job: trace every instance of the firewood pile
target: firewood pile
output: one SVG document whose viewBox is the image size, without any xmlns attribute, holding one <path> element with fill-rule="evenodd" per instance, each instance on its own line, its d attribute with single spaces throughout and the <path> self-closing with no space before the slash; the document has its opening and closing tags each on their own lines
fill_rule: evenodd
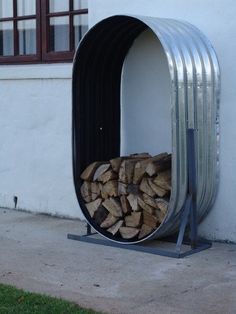
<svg viewBox="0 0 236 314">
<path fill-rule="evenodd" d="M 83 181 L 81 188 L 81 194 L 84 200 L 86 207 L 91 218 L 95 223 L 115 237 L 136 240 L 144 238 L 154 231 L 162 222 L 167 212 L 171 188 L 171 154 L 163 153 L 153 157 L 147 153 L 133 154 L 127 157 L 121 157 L 115 158 L 107 162 L 94 162 L 87 167 L 80 176 Z"/>
</svg>

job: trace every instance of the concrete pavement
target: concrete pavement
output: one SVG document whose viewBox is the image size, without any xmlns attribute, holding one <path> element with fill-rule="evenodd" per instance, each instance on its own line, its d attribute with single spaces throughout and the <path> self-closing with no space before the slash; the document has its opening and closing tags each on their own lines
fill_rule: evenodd
<svg viewBox="0 0 236 314">
<path fill-rule="evenodd" d="M 43 293 L 71 300 L 85 307 L 91 308 L 109 313 L 130 313 L 137 314 L 142 313 L 185 314 L 212 313 L 227 314 L 236 313 L 236 245 L 214 243 L 213 248 L 186 258 L 179 260 L 131 251 L 82 243 L 66 239 L 67 232 L 81 234 L 85 232 L 85 224 L 77 220 L 69 220 L 5 209 L 0 209 L 0 282 L 10 284 L 29 291 Z"/>
</svg>

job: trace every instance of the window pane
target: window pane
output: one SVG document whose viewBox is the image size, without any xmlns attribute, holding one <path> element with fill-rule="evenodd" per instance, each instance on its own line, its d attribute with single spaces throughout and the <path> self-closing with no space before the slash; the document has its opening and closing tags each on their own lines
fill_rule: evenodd
<svg viewBox="0 0 236 314">
<path fill-rule="evenodd" d="M 74 1 L 74 5 L 73 9 L 75 10 L 82 9 L 87 9 L 88 7 L 88 0 L 74 0 L 73 3 Z"/>
<path fill-rule="evenodd" d="M 10 56 L 14 55 L 13 40 L 13 22 L 0 22 L 0 55 L 3 56 Z"/>
<path fill-rule="evenodd" d="M 0 18 L 8 17 L 12 17 L 13 15 L 13 0 L 0 0 Z"/>
<path fill-rule="evenodd" d="M 63 17 L 58 17 L 50 18 L 50 51 L 69 51 L 69 19 L 68 15 Z"/>
<path fill-rule="evenodd" d="M 54 12 L 69 11 L 69 0 L 50 0 L 49 7 L 49 9 L 50 13 Z"/>
<path fill-rule="evenodd" d="M 36 54 L 36 21 L 34 20 L 23 20 L 18 22 L 19 43 L 19 54 L 22 55 Z"/>
<path fill-rule="evenodd" d="M 17 0 L 17 15 L 20 16 L 28 15 L 32 15 L 36 14 L 36 1 L 34 0 Z"/>
<path fill-rule="evenodd" d="M 85 33 L 87 32 L 88 28 L 88 15 L 86 14 L 82 14 L 80 15 L 75 15 L 74 18 L 74 25 L 75 43 L 75 48 L 76 48 L 79 42 Z"/>
</svg>

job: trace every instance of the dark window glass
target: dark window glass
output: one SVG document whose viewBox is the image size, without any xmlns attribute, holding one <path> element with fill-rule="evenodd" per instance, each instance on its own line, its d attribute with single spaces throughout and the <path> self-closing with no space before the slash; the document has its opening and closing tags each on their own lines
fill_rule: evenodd
<svg viewBox="0 0 236 314">
<path fill-rule="evenodd" d="M 0 63 L 42 62 L 49 62 L 72 61 L 74 52 L 80 40 L 88 29 L 88 12 L 87 8 L 88 4 L 88 0 L 0 0 Z"/>
<path fill-rule="evenodd" d="M 11 21 L 7 22 L 0 22 L 0 55 L 5 56 L 12 56 L 14 55 L 13 38 L 13 22 Z"/>
<path fill-rule="evenodd" d="M 51 17 L 50 20 L 50 51 L 56 51 L 54 52 L 63 51 L 67 51 L 70 49 L 69 44 L 69 16 L 63 16 L 61 17 Z"/>
</svg>

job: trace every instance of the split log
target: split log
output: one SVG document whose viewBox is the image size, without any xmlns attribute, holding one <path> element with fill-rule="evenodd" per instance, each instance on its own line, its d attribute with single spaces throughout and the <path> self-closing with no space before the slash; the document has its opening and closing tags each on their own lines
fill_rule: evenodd
<svg viewBox="0 0 236 314">
<path fill-rule="evenodd" d="M 153 183 L 162 188 L 168 191 L 172 190 L 171 189 L 171 170 L 168 170 L 158 173 L 157 177 L 153 180 Z"/>
<path fill-rule="evenodd" d="M 147 166 L 151 163 L 154 162 L 156 162 L 168 156 L 168 154 L 166 153 L 162 153 L 160 154 L 155 156 L 151 158 L 146 159 L 139 161 L 135 164 L 133 180 L 134 185 L 135 184 L 139 184 L 141 181 L 146 171 Z"/>
<path fill-rule="evenodd" d="M 165 217 L 165 213 L 163 213 L 160 209 L 156 209 L 155 212 L 155 216 L 157 217 L 159 225 L 160 224 L 161 224 Z"/>
<path fill-rule="evenodd" d="M 157 208 L 158 206 L 155 199 L 144 193 L 143 193 L 142 197 L 144 202 L 150 206 L 154 208 Z"/>
<path fill-rule="evenodd" d="M 101 194 L 100 191 L 99 184 L 95 182 L 91 182 L 91 197 L 92 201 L 97 199 L 100 195 Z"/>
<path fill-rule="evenodd" d="M 119 201 L 113 198 L 109 198 L 105 200 L 102 204 L 102 206 L 106 208 L 114 217 L 122 217 L 123 215 L 122 209 Z"/>
<path fill-rule="evenodd" d="M 107 217 L 109 213 L 101 204 L 95 212 L 93 218 L 96 223 L 100 226 L 104 221 Z"/>
<path fill-rule="evenodd" d="M 140 209 L 140 207 L 138 203 L 138 195 L 133 194 L 129 194 L 127 197 L 127 201 L 128 200 L 132 210 L 135 211 L 139 211 Z"/>
<path fill-rule="evenodd" d="M 137 236 L 139 232 L 139 229 L 130 227 L 120 227 L 119 231 L 122 237 L 122 238 L 127 239 L 131 239 Z"/>
<path fill-rule="evenodd" d="M 121 227 L 122 227 L 124 222 L 123 220 L 119 220 L 119 221 L 109 228 L 107 231 L 113 235 L 113 236 L 117 234 L 120 228 Z"/>
<path fill-rule="evenodd" d="M 164 153 L 153 157 L 146 153 L 135 154 L 125 157 L 114 158 L 107 162 L 97 162 L 93 163 L 85 169 L 81 176 L 84 181 L 81 187 L 81 194 L 84 200 L 89 214 L 95 223 L 106 230 L 114 236 L 120 236 L 125 239 L 142 239 L 155 230 L 162 222 L 165 218 L 168 210 L 168 198 L 170 194 L 171 184 L 171 155 Z"/>
<path fill-rule="evenodd" d="M 94 162 L 87 167 L 82 173 L 80 177 L 81 177 L 82 180 L 89 181 L 93 180 L 93 177 L 95 172 L 100 165 L 104 163 L 102 162 L 97 162 L 99 161 L 95 162 Z"/>
<path fill-rule="evenodd" d="M 165 215 L 167 213 L 169 204 L 166 200 L 162 199 L 157 199 L 155 200 L 158 207 Z"/>
<path fill-rule="evenodd" d="M 134 169 L 133 182 L 135 184 L 139 184 L 143 177 L 145 173 L 146 169 L 147 166 L 150 161 L 150 159 L 146 159 L 144 160 L 138 161 L 135 165 Z"/>
<path fill-rule="evenodd" d="M 120 182 L 118 182 L 118 195 L 127 195 L 128 193 L 127 191 L 128 185 L 124 183 Z"/>
<path fill-rule="evenodd" d="M 125 225 L 128 227 L 139 227 L 139 226 L 141 223 L 142 213 L 140 212 L 132 212 L 131 215 L 126 216 L 125 219 Z"/>
<path fill-rule="evenodd" d="M 149 163 L 146 169 L 146 173 L 151 177 L 154 175 L 159 174 L 157 173 L 171 168 L 171 155 L 169 155 L 164 158 L 160 160 Z"/>
<path fill-rule="evenodd" d="M 119 172 L 119 181 L 124 182 L 122 183 L 128 184 L 132 183 L 134 171 L 135 163 L 136 165 L 137 160 L 133 159 L 128 159 L 123 161 L 122 161 Z"/>
<path fill-rule="evenodd" d="M 124 158 L 122 157 L 116 157 L 118 158 L 111 159 L 110 162 L 112 168 L 114 172 L 118 173 L 120 168 L 121 162 L 122 162 Z"/>
<path fill-rule="evenodd" d="M 140 186 L 140 190 L 145 193 L 151 197 L 154 197 L 156 194 L 156 192 L 150 187 L 148 178 L 146 178 L 144 177 L 141 182 Z"/>
<path fill-rule="evenodd" d="M 151 158 L 152 157 L 149 153 L 145 152 L 143 153 L 135 153 L 130 155 L 129 157 L 132 158 L 142 159 Z"/>
<path fill-rule="evenodd" d="M 145 224 L 144 223 L 141 227 L 140 232 L 138 236 L 138 239 L 141 239 L 145 237 L 151 233 L 154 229 L 151 227 Z"/>
<path fill-rule="evenodd" d="M 104 190 L 104 185 L 101 184 L 103 183 L 99 183 L 99 187 L 102 199 L 107 199 L 109 196 L 105 189 Z"/>
<path fill-rule="evenodd" d="M 118 182 L 115 180 L 111 180 L 113 181 L 109 181 L 104 185 L 102 187 L 102 192 L 104 196 L 104 198 L 108 198 L 105 196 L 116 197 L 118 196 Z"/>
<path fill-rule="evenodd" d="M 143 201 L 143 200 L 139 195 L 138 199 L 138 203 L 141 208 L 151 214 L 155 213 L 154 212 L 154 208 L 149 205 Z"/>
<path fill-rule="evenodd" d="M 97 168 L 95 172 L 93 177 L 93 181 L 99 180 L 99 179 L 110 167 L 110 163 L 104 163 L 99 166 Z"/>
<path fill-rule="evenodd" d="M 102 202 L 102 199 L 100 198 L 98 199 L 96 199 L 96 200 L 86 204 L 85 205 L 91 217 L 92 219 L 94 215 L 94 214 L 98 209 Z"/>
<path fill-rule="evenodd" d="M 123 157 L 119 157 L 111 159 L 110 162 L 111 166 L 113 170 L 114 171 L 118 173 L 121 165 L 122 161 L 126 159 L 136 159 L 134 158 L 143 159 L 149 158 L 152 156 L 147 153 L 143 153 L 139 154 L 132 154 L 129 156 Z"/>
<path fill-rule="evenodd" d="M 106 219 L 101 223 L 100 227 L 103 228 L 107 229 L 108 228 L 115 224 L 119 219 L 119 217 L 115 217 L 110 213 L 109 213 Z"/>
<path fill-rule="evenodd" d="M 143 220 L 144 224 L 148 225 L 149 227 L 156 228 L 159 221 L 159 219 L 155 216 L 151 214 L 146 211 L 143 211 Z"/>
<path fill-rule="evenodd" d="M 81 190 L 80 188 L 81 194 L 82 196 L 85 201 L 86 203 L 87 201 L 87 203 L 92 201 L 91 194 L 91 186 L 90 182 L 86 181 L 85 180 L 81 186 Z"/>
<path fill-rule="evenodd" d="M 122 210 L 124 214 L 129 214 L 131 211 L 131 207 L 129 201 L 128 201 L 126 196 L 124 195 L 123 194 L 120 198 Z"/>
<path fill-rule="evenodd" d="M 169 193 L 170 192 L 158 186 L 154 183 L 153 183 L 152 179 L 149 178 L 148 181 L 149 185 L 154 192 L 154 196 L 156 195 L 160 197 L 163 197 Z M 149 195 L 151 196 L 150 193 Z"/>
<path fill-rule="evenodd" d="M 109 181 L 113 180 L 117 180 L 118 177 L 117 172 L 116 174 L 113 170 L 109 170 L 105 172 L 96 179 L 104 184 Z"/>
</svg>

